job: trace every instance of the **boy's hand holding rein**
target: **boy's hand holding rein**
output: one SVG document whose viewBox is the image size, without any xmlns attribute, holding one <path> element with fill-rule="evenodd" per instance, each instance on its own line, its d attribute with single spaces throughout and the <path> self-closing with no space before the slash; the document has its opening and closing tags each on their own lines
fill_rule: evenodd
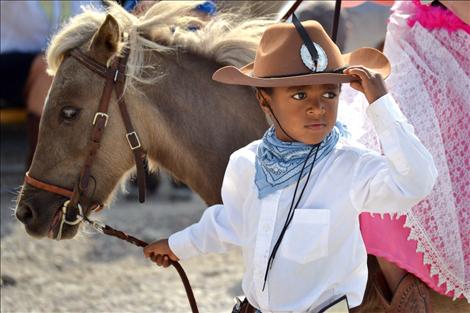
<svg viewBox="0 0 470 313">
<path fill-rule="evenodd" d="M 149 258 L 153 261 L 159 266 L 167 267 L 171 265 L 171 261 L 178 261 L 179 259 L 171 250 L 168 243 L 168 239 L 163 239 L 152 243 L 145 247 L 144 248 L 144 254 L 145 258 Z"/>
<path fill-rule="evenodd" d="M 363 93 L 366 97 L 369 103 L 370 104 L 388 93 L 382 76 L 378 73 L 374 72 L 362 66 L 352 66 L 345 69 L 344 73 L 357 76 L 361 80 L 352 82 L 350 84 L 351 87 Z"/>
</svg>

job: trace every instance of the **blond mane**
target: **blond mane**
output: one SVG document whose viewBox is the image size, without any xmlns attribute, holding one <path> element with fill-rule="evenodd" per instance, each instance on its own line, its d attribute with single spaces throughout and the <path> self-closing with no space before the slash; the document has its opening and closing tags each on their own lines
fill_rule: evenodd
<svg viewBox="0 0 470 313">
<path fill-rule="evenodd" d="M 252 61 L 261 35 L 264 30 L 274 20 L 267 18 L 245 18 L 240 14 L 220 12 L 208 21 L 198 17 L 194 10 L 196 6 L 205 1 L 160 1 L 155 4 L 142 16 L 138 17 L 129 13 L 116 3 L 110 3 L 106 12 L 99 11 L 92 7 L 85 8 L 84 12 L 72 18 L 52 39 L 47 50 L 48 72 L 54 75 L 67 52 L 88 42 L 104 21 L 107 14 L 111 14 L 119 24 L 121 31 L 127 35 L 121 45 L 121 50 L 125 45 L 131 49 L 127 66 L 127 87 L 135 87 L 135 82 L 154 84 L 164 73 L 158 72 L 154 70 L 157 64 L 144 64 L 144 53 L 148 51 L 154 51 L 158 53 L 168 53 L 180 48 L 208 58 L 223 65 L 228 64 L 240 66 Z M 198 26 L 198 31 L 189 30 L 187 26 Z"/>
</svg>

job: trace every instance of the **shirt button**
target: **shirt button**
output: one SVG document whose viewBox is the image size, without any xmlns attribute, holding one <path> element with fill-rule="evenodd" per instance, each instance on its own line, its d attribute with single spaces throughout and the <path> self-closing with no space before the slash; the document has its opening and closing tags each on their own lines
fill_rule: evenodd
<svg viewBox="0 0 470 313">
<path fill-rule="evenodd" d="M 268 232 L 270 229 L 270 225 L 268 224 L 264 224 L 263 226 L 263 230 L 264 232 Z"/>
</svg>

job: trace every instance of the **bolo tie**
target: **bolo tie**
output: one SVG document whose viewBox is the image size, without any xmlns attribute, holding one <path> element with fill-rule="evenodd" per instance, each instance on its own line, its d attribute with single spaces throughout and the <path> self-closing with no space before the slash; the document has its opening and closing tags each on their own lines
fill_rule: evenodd
<svg viewBox="0 0 470 313">
<path fill-rule="evenodd" d="M 286 219 L 279 236 L 272 250 L 266 267 L 263 286 L 262 290 L 264 291 L 268 277 L 269 272 L 273 266 L 274 260 L 283 238 L 293 218 L 295 211 L 299 204 L 310 178 L 321 144 L 321 142 L 312 146 L 304 162 L 297 181 L 294 192 Z M 292 21 L 296 29 L 308 50 L 316 67 L 318 61 L 319 55 L 307 32 L 294 13 L 292 16 Z M 307 164 L 312 154 L 314 155 L 305 183 L 296 201 L 296 197 L 303 174 Z M 290 138 L 294 140 L 284 129 L 275 115 L 270 106 L 268 106 L 281 130 Z"/>
</svg>

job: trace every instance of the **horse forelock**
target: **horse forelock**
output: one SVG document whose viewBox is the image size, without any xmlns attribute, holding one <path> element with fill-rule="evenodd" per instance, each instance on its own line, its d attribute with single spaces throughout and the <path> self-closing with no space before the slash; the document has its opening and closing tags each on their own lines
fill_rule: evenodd
<svg viewBox="0 0 470 313">
<path fill-rule="evenodd" d="M 150 84 L 155 83 L 163 74 L 158 71 L 152 71 L 158 64 L 146 64 L 144 54 L 149 51 L 154 51 L 160 53 L 168 53 L 181 48 L 185 50 L 208 58 L 222 65 L 231 65 L 240 66 L 252 61 L 261 35 L 264 30 L 273 20 L 266 18 L 250 18 L 240 13 L 221 12 L 207 21 L 195 13 L 196 6 L 205 1 L 160 1 L 155 4 L 142 16 L 138 17 L 129 13 L 116 3 L 109 3 L 108 9 L 104 12 L 92 7 L 85 7 L 84 12 L 70 19 L 51 40 L 47 51 L 48 71 L 51 75 L 55 74 L 66 53 L 71 50 L 87 43 L 103 23 L 107 14 L 111 14 L 116 20 L 120 26 L 121 31 L 127 34 L 124 38 L 121 47 L 127 46 L 130 50 L 127 68 L 128 79 L 126 88 L 135 86 L 135 82 Z M 191 27 L 199 28 L 195 31 L 188 28 Z"/>
</svg>

